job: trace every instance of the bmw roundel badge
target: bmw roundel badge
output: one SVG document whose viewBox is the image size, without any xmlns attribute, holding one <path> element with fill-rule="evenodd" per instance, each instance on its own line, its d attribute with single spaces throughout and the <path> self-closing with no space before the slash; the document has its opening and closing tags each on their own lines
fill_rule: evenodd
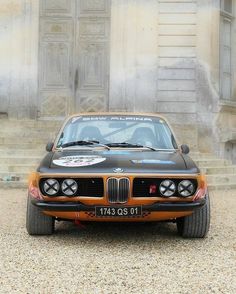
<svg viewBox="0 0 236 294">
<path fill-rule="evenodd" d="M 123 173 L 125 171 L 121 168 L 116 168 L 112 170 L 116 173 Z"/>
</svg>

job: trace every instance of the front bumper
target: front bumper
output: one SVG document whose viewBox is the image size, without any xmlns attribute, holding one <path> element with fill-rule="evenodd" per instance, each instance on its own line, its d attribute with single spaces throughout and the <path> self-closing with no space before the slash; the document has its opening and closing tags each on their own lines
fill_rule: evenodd
<svg viewBox="0 0 236 294">
<path fill-rule="evenodd" d="M 81 203 L 77 202 L 78 203 L 72 202 L 47 202 L 40 200 L 32 199 L 32 204 L 33 204 L 44 211 L 70 212 L 93 212 L 95 211 L 95 207 L 99 207 L 99 205 L 85 205 Z M 205 198 L 204 198 L 194 202 L 169 203 L 171 202 L 160 203 L 160 202 L 152 204 L 153 205 L 141 205 L 142 207 L 142 211 L 149 212 L 167 211 L 168 212 L 191 211 L 201 208 L 205 203 Z M 117 205 L 112 205 L 115 206 L 119 206 Z"/>
</svg>

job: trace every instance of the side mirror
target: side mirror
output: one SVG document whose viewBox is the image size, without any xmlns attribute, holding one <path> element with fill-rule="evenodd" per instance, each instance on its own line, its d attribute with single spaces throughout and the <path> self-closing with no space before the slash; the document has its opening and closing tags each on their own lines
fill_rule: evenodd
<svg viewBox="0 0 236 294">
<path fill-rule="evenodd" d="M 188 145 L 181 145 L 181 150 L 183 154 L 188 154 L 190 151 L 190 149 Z"/>
<path fill-rule="evenodd" d="M 51 152 L 53 148 L 54 144 L 53 142 L 48 142 L 46 146 L 46 150 L 47 152 Z"/>
</svg>

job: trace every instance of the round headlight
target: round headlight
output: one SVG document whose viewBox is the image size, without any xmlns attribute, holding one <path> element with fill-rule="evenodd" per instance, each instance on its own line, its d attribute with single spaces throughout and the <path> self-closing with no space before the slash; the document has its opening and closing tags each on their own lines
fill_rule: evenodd
<svg viewBox="0 0 236 294">
<path fill-rule="evenodd" d="M 174 182 L 170 180 L 165 180 L 163 181 L 162 181 L 159 188 L 161 195 L 166 197 L 170 197 L 174 194 L 176 190 L 176 186 Z"/>
<path fill-rule="evenodd" d="M 192 195 L 194 191 L 194 184 L 189 180 L 184 180 L 180 182 L 178 186 L 178 190 L 179 194 L 183 197 L 187 197 Z"/>
<path fill-rule="evenodd" d="M 45 192 L 48 196 L 53 196 L 57 194 L 60 188 L 59 182 L 55 179 L 48 179 L 44 182 L 43 187 L 43 188 Z"/>
<path fill-rule="evenodd" d="M 62 184 L 61 188 L 63 193 L 68 196 L 72 196 L 76 193 L 78 189 L 78 185 L 76 181 L 72 179 L 67 179 L 63 181 Z"/>
</svg>

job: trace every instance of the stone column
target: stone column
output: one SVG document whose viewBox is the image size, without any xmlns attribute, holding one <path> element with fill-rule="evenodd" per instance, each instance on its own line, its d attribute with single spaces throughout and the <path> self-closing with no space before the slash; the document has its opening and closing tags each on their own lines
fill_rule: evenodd
<svg viewBox="0 0 236 294">
<path fill-rule="evenodd" d="M 199 0 L 198 3 L 197 19 L 198 23 L 197 40 L 197 62 L 196 66 L 197 110 L 198 138 L 198 147 L 200 152 L 210 152 L 217 151 L 218 146 L 217 141 L 218 131 L 215 127 L 217 118 L 219 98 L 219 50 L 220 46 L 219 42 L 220 22 L 220 14 L 219 10 L 220 4 L 218 0 L 211 1 Z"/>
</svg>

